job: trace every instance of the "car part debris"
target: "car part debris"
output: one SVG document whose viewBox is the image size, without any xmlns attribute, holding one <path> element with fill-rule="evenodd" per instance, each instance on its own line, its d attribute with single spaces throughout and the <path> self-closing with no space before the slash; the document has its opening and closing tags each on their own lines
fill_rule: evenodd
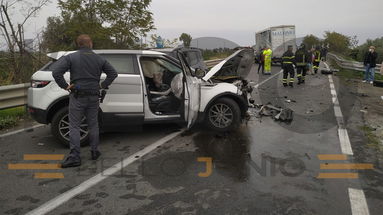
<svg viewBox="0 0 383 215">
<path fill-rule="evenodd" d="M 253 113 L 254 114 L 250 113 L 250 115 L 257 117 L 255 118 L 260 118 L 264 116 L 271 116 L 274 120 L 283 122 L 290 123 L 293 119 L 293 112 L 292 110 L 288 108 L 284 109 L 282 108 L 276 107 L 270 104 L 265 105 L 261 105 L 257 104 L 258 105 L 253 105 L 253 108 L 251 108 Z"/>
<path fill-rule="evenodd" d="M 383 81 L 377 80 L 376 79 L 373 83 L 373 86 L 379 87 L 383 87 Z"/>
<path fill-rule="evenodd" d="M 290 99 L 286 99 L 285 102 L 289 103 L 293 103 L 291 102 L 295 103 L 297 101 Z"/>
</svg>

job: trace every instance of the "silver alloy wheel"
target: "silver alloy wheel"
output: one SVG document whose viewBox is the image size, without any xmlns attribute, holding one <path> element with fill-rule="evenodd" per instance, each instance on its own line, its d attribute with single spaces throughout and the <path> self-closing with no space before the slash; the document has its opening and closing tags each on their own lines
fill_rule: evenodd
<svg viewBox="0 0 383 215">
<path fill-rule="evenodd" d="M 59 126 L 58 124 L 60 134 L 64 139 L 68 141 L 70 140 L 69 137 L 69 118 L 68 114 L 67 114 L 63 116 L 59 122 Z M 80 141 L 87 137 L 88 133 L 88 126 L 86 122 L 86 118 L 84 117 L 81 122 L 80 129 Z"/>
<path fill-rule="evenodd" d="M 208 112 L 210 122 L 216 127 L 221 128 L 225 128 L 231 125 L 233 121 L 233 117 L 234 117 L 233 113 L 231 109 L 228 105 L 221 103 L 216 103 L 218 104 L 214 104 L 209 110 L 209 114 Z"/>
</svg>

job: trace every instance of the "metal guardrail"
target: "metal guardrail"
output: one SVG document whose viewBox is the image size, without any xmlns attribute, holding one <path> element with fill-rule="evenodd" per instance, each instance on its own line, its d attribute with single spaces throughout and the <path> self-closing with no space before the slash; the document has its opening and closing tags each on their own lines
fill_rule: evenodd
<svg viewBox="0 0 383 215">
<path fill-rule="evenodd" d="M 23 84 L 12 85 L 4 86 L 0 86 L 0 110 L 14 107 L 23 106 L 27 104 L 27 91 L 30 85 L 30 83 L 25 83 Z M 211 67 L 219 63 L 223 59 L 216 59 L 218 60 L 213 60 L 205 61 L 207 67 Z"/>
<path fill-rule="evenodd" d="M 359 71 L 365 72 L 365 67 L 362 62 L 361 62 L 346 60 L 340 57 L 333 53 L 328 53 L 327 56 L 327 58 L 335 61 L 338 66 L 342 68 L 347 69 Z M 376 72 L 379 72 L 382 65 L 381 64 L 377 64 L 376 69 L 375 67 Z"/>
<path fill-rule="evenodd" d="M 27 91 L 30 85 L 30 83 L 26 83 L 22 84 L 4 86 L 0 86 L 0 110 L 15 107 L 26 105 L 27 101 Z"/>
</svg>

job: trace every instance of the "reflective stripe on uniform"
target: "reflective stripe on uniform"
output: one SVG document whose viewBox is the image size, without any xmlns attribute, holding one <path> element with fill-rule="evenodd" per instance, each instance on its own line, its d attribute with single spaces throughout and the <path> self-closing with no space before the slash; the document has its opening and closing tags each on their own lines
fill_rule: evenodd
<svg viewBox="0 0 383 215">
<path fill-rule="evenodd" d="M 297 74 L 297 77 L 301 77 L 303 75 L 301 74 Z"/>
<path fill-rule="evenodd" d="M 294 56 L 289 56 L 291 57 L 287 56 L 281 57 L 284 59 L 292 59 L 296 57 Z"/>
<path fill-rule="evenodd" d="M 294 78 L 290 78 L 290 82 L 294 82 Z"/>
<path fill-rule="evenodd" d="M 282 83 L 287 83 L 287 79 L 282 79 Z"/>
</svg>

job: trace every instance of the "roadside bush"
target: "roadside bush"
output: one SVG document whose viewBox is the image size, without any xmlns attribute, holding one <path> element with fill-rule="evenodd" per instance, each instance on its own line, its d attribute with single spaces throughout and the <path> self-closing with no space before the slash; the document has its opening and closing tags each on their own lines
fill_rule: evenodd
<svg viewBox="0 0 383 215">
<path fill-rule="evenodd" d="M 10 128 L 17 125 L 20 120 L 26 116 L 25 108 L 23 107 L 16 107 L 18 108 L 13 108 L 4 110 L 0 110 L 0 130 Z"/>
</svg>

